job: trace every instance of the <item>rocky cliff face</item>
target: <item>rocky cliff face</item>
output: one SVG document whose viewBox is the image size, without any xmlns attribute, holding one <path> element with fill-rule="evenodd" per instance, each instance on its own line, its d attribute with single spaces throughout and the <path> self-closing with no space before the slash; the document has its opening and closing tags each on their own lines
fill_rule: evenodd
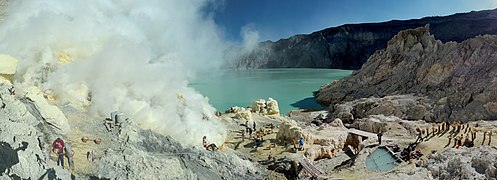
<svg viewBox="0 0 497 180">
<path fill-rule="evenodd" d="M 71 173 L 56 165 L 54 161 L 49 160 L 50 158 L 48 154 L 50 141 L 49 141 L 62 132 L 55 126 L 49 124 L 46 119 L 54 117 L 50 115 L 40 116 L 40 114 L 35 114 L 29 106 L 31 100 L 28 98 L 20 100 L 18 96 L 11 94 L 8 90 L 10 83 L 0 79 L 0 179 L 26 179 L 30 178 L 43 179 L 71 179 Z M 46 106 L 37 106 L 44 108 Z"/>
<path fill-rule="evenodd" d="M 135 127 L 128 123 L 119 133 L 119 138 L 120 145 L 116 145 L 112 148 L 106 150 L 104 156 L 97 162 L 95 170 L 95 176 L 104 179 L 239 179 L 262 179 L 265 174 L 257 167 L 253 165 L 250 161 L 242 159 L 233 153 L 213 152 L 194 147 L 185 147 L 170 137 L 159 134 L 149 130 L 143 130 Z"/>
<path fill-rule="evenodd" d="M 396 20 L 382 23 L 350 24 L 326 29 L 307 35 L 298 35 L 275 42 L 262 42 L 252 51 L 243 55 L 230 66 L 237 68 L 326 68 L 351 69 L 359 69 L 375 51 L 386 47 L 389 40 L 400 31 L 420 27 L 430 23 L 431 31 L 435 37 L 443 42 L 453 41 L 460 42 L 478 35 L 491 34 L 497 34 L 497 9 L 484 11 L 457 14 L 443 17 L 430 17 L 419 19 L 400 21 Z"/>
<path fill-rule="evenodd" d="M 75 123 L 74 118 L 79 116 L 71 115 L 73 121 L 67 119 L 64 112 L 56 106 L 49 103 L 38 89 L 34 87 L 26 88 L 16 87 L 16 94 L 11 93 L 12 84 L 0 77 L 0 179 L 131 179 L 263 179 L 265 172 L 249 161 L 242 159 L 230 150 L 210 152 L 200 148 L 189 146 L 184 146 L 169 136 L 165 136 L 149 130 L 144 130 L 129 119 L 123 120 L 118 128 L 112 131 L 102 131 L 105 127 L 100 123 L 94 123 L 82 117 L 77 121 L 86 121 L 85 125 L 92 130 L 92 136 L 100 138 L 104 140 L 103 144 L 92 146 L 79 141 L 71 141 L 72 137 L 80 138 L 78 131 L 86 128 L 75 124 L 69 127 L 69 122 Z M 50 153 L 51 143 L 57 136 L 65 139 L 66 145 L 71 144 L 75 153 L 75 169 L 71 171 L 56 165 L 54 153 Z M 80 158 L 86 150 L 97 152 L 95 162 Z"/>
<path fill-rule="evenodd" d="M 404 114 L 405 118 L 430 120 L 476 120 L 480 119 L 487 120 L 497 119 L 497 78 L 497 36 L 488 35 L 475 37 L 459 43 L 452 42 L 443 43 L 430 34 L 429 27 L 401 31 L 388 42 L 388 47 L 373 54 L 360 70 L 355 72 L 349 77 L 321 87 L 316 97 L 319 102 L 336 105 L 332 108 L 335 115 L 342 114 L 356 116 L 375 110 L 373 114 L 395 115 Z M 346 102 L 362 98 L 373 97 L 380 98 L 369 101 L 362 100 L 347 104 Z M 400 98 L 390 97 L 394 95 L 405 95 L 412 94 L 411 100 L 402 100 L 407 97 Z M 403 105 L 401 109 L 390 108 L 384 103 L 390 103 L 394 107 L 399 104 Z M 419 112 L 417 116 L 409 115 L 409 112 Z"/>
</svg>

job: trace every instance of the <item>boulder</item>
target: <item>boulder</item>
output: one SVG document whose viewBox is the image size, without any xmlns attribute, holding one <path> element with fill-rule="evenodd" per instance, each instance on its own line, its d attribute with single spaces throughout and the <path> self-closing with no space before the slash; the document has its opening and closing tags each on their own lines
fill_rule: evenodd
<svg viewBox="0 0 497 180">
<path fill-rule="evenodd" d="M 266 108 L 266 101 L 264 99 L 260 99 L 258 100 L 253 102 L 252 105 L 252 112 L 257 113 L 261 113 L 262 110 Z"/>
<path fill-rule="evenodd" d="M 278 131 L 276 138 L 281 142 L 284 143 L 297 143 L 297 142 L 300 138 L 304 136 L 304 133 L 301 127 L 298 126 L 295 121 L 289 121 L 282 123 L 279 128 Z"/>
<path fill-rule="evenodd" d="M 368 98 L 363 98 L 348 102 L 340 103 L 333 106 L 332 111 L 332 117 L 339 118 L 343 120 L 348 123 L 352 123 L 356 119 L 365 118 L 371 115 L 377 115 L 381 114 L 387 116 L 395 116 L 403 119 L 414 120 L 431 120 L 433 116 L 431 108 L 426 97 L 418 97 L 411 95 L 397 95 L 393 96 L 388 96 L 381 98 L 370 97 Z"/>
<path fill-rule="evenodd" d="M 279 115 L 280 113 L 278 103 L 277 101 L 271 98 L 269 98 L 266 104 L 267 104 L 267 115 Z"/>
<path fill-rule="evenodd" d="M 360 119 L 355 121 L 351 126 L 352 127 L 363 131 L 372 132 L 370 133 L 388 132 L 389 128 L 388 126 L 395 125 L 397 125 L 401 127 L 398 122 L 400 122 L 400 118 L 393 116 L 387 117 L 383 115 L 373 115 L 366 118 Z"/>
<path fill-rule="evenodd" d="M 230 113 L 236 113 L 244 111 L 248 110 L 247 109 L 242 107 L 235 106 L 230 108 L 225 112 Z"/>
<path fill-rule="evenodd" d="M 18 62 L 18 60 L 8 55 L 0 54 L 0 75 L 12 75 L 16 73 L 17 66 Z"/>
<path fill-rule="evenodd" d="M 324 146 L 332 146 L 336 148 L 340 149 L 344 146 L 345 140 L 347 136 L 347 130 L 344 126 L 337 127 L 322 125 L 324 126 L 316 127 L 312 126 L 308 126 L 304 128 L 304 132 L 306 132 L 304 138 L 309 142 L 307 143 L 312 144 Z"/>
<path fill-rule="evenodd" d="M 329 124 L 330 126 L 337 127 L 345 128 L 345 127 L 341 119 L 337 118 L 335 119 L 330 123 Z"/>
<path fill-rule="evenodd" d="M 360 136 L 355 134 L 348 134 L 348 135 L 345 141 L 344 146 L 345 147 L 350 148 L 352 150 L 356 150 L 360 147 L 359 146 L 363 140 L 364 139 Z"/>
<path fill-rule="evenodd" d="M 330 159 L 334 157 L 336 152 L 340 150 L 341 149 L 338 149 L 332 145 L 333 146 L 314 146 L 307 149 L 304 155 L 310 160 L 313 161 L 325 158 L 330 158 Z"/>
<path fill-rule="evenodd" d="M 413 121 L 403 120 L 399 118 L 394 116 L 374 115 L 370 115 L 369 117 L 356 120 L 350 127 L 361 130 L 377 134 L 377 133 L 381 132 L 385 135 L 391 137 L 398 137 L 411 136 L 416 134 L 416 128 L 425 128 L 432 127 L 431 123 L 427 123 L 424 121 Z"/>
<path fill-rule="evenodd" d="M 70 131 L 70 127 L 67 119 L 63 112 L 56 106 L 49 104 L 45 98 L 43 93 L 39 89 L 35 87 L 30 87 L 26 89 L 26 95 L 25 93 L 26 98 L 25 103 L 29 104 L 28 109 L 31 113 L 35 115 L 35 117 L 42 120 L 59 130 L 61 134 L 66 134 Z"/>
<path fill-rule="evenodd" d="M 252 121 L 252 115 L 251 111 L 243 108 L 242 110 L 237 110 L 234 117 L 237 119 L 243 119 L 248 121 Z"/>
<path fill-rule="evenodd" d="M 289 144 L 298 143 L 299 137 L 303 137 L 306 145 L 332 146 L 335 148 L 341 149 L 344 143 L 347 136 L 346 128 L 342 126 L 341 127 L 325 126 L 315 127 L 317 126 L 306 126 L 300 127 L 295 121 L 291 120 L 285 122 L 281 124 L 276 137 L 280 142 L 285 143 L 291 143 Z"/>
<path fill-rule="evenodd" d="M 267 101 L 263 99 L 260 99 L 252 103 L 252 112 L 257 113 L 264 115 L 279 115 L 280 113 L 278 103 L 277 101 L 271 98 L 270 97 Z"/>
</svg>

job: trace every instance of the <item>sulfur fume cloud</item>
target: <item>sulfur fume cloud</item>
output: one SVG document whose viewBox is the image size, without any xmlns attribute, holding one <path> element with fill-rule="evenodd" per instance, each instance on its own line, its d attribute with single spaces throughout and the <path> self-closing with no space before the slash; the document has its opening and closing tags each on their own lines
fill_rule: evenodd
<svg viewBox="0 0 497 180">
<path fill-rule="evenodd" d="M 213 116 L 215 109 L 209 105 L 206 98 L 187 86 L 188 80 L 196 71 L 215 68 L 222 64 L 223 53 L 228 44 L 224 40 L 214 21 L 209 17 L 202 16 L 202 8 L 212 1 L 200 0 L 151 0 L 143 1 L 125 0 L 121 1 L 109 0 L 79 1 L 37 0 L 35 1 L 10 1 L 6 10 L 6 16 L 0 26 L 0 53 L 8 54 L 19 59 L 20 63 L 15 78 L 15 83 L 24 86 L 34 85 L 54 94 L 61 103 L 81 104 L 91 112 L 106 116 L 112 111 L 117 110 L 124 112 L 142 126 L 169 135 L 183 143 L 197 145 L 201 144 L 201 137 L 206 135 L 215 143 L 222 143 L 226 135 L 226 130 L 222 123 Z M 91 104 L 87 102 L 87 92 L 91 92 Z"/>
<path fill-rule="evenodd" d="M 260 40 L 260 37 L 258 32 L 255 28 L 253 24 L 248 24 L 244 26 L 243 26 L 240 33 L 243 39 L 242 49 L 247 52 L 249 52 L 253 50 L 256 46 Z"/>
</svg>

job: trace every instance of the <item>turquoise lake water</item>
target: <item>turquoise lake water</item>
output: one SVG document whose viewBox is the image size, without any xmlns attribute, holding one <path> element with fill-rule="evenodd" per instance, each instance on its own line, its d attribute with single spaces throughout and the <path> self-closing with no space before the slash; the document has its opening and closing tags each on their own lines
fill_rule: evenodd
<svg viewBox="0 0 497 180">
<path fill-rule="evenodd" d="M 353 72 L 349 70 L 325 69 L 305 69 L 299 68 L 297 69 L 267 69 L 245 70 L 235 70 L 205 73 L 199 74 L 189 85 L 205 96 L 209 98 L 209 102 L 219 111 L 223 112 L 227 109 L 234 106 L 245 107 L 251 106 L 252 102 L 258 99 L 267 99 L 270 97 L 278 101 L 281 113 L 285 114 L 294 109 L 311 108 L 322 108 L 322 106 L 316 103 L 313 97 L 313 91 L 319 90 L 319 87 L 334 80 L 337 80 L 349 75 Z"/>
</svg>

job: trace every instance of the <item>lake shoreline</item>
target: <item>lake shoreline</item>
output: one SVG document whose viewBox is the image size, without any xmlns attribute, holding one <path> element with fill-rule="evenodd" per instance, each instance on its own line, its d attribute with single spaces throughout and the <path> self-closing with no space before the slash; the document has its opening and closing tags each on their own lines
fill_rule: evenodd
<svg viewBox="0 0 497 180">
<path fill-rule="evenodd" d="M 209 103 L 219 111 L 223 111 L 233 106 L 246 107 L 250 106 L 254 100 L 272 98 L 279 102 L 281 113 L 285 114 L 293 110 L 304 109 L 309 108 L 313 109 L 326 108 L 316 102 L 312 102 L 307 98 L 314 98 L 315 93 L 321 86 L 334 80 L 338 80 L 351 74 L 351 70 L 327 69 L 314 69 L 279 68 L 275 69 L 259 69 L 237 70 L 225 70 L 213 73 L 204 72 L 199 74 L 189 83 L 189 87 L 193 88 L 209 99 Z"/>
</svg>

